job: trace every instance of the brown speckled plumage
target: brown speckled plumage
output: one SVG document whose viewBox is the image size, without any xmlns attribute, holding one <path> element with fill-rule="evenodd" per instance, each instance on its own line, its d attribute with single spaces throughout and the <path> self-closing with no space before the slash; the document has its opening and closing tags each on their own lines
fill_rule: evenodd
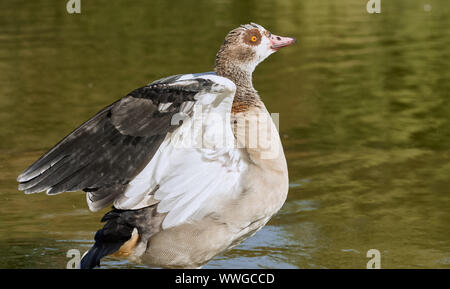
<svg viewBox="0 0 450 289">
<path fill-rule="evenodd" d="M 226 37 L 216 56 L 215 71 L 219 76 L 225 77 L 231 80 L 235 83 L 237 88 L 232 108 L 232 113 L 245 112 L 251 107 L 261 107 L 261 101 L 259 96 L 252 83 L 252 72 L 250 69 L 246 69 L 248 66 L 247 62 L 254 58 L 255 53 L 251 46 L 245 45 L 238 45 L 244 42 L 250 44 L 252 35 L 257 37 L 256 45 L 260 43 L 261 39 L 261 35 L 259 31 L 255 26 L 249 24 L 247 25 L 243 25 L 231 31 Z"/>
</svg>

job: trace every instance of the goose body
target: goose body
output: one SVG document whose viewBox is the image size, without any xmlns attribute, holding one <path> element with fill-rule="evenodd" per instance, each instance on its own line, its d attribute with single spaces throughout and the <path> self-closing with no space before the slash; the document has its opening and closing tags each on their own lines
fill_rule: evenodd
<svg viewBox="0 0 450 289">
<path fill-rule="evenodd" d="M 95 244 L 81 260 L 81 268 L 92 268 L 99 265 L 101 257 L 113 255 L 152 266 L 171 268 L 198 268 L 214 257 L 240 243 L 265 225 L 284 203 L 288 190 L 288 170 L 277 128 L 251 82 L 251 74 L 258 63 L 275 51 L 294 42 L 292 38 L 274 36 L 261 26 L 253 23 L 241 26 L 229 33 L 217 56 L 214 72 L 170 76 L 153 82 L 132 92 L 102 110 L 71 133 L 33 164 L 18 177 L 19 189 L 29 194 L 46 190 L 49 195 L 69 191 L 85 190 L 89 209 L 95 212 L 113 203 L 113 209 L 103 217 L 104 227 L 96 233 Z"/>
</svg>

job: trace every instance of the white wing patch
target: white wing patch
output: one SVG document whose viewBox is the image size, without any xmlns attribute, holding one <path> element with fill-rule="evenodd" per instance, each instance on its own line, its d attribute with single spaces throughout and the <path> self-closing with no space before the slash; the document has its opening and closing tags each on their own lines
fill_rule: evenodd
<svg viewBox="0 0 450 289">
<path fill-rule="evenodd" d="M 234 136 L 231 130 L 230 119 L 230 113 L 236 87 L 233 82 L 225 78 L 210 74 L 202 75 L 184 75 L 176 81 L 184 81 L 196 78 L 210 79 L 214 83 L 210 92 L 197 93 L 192 115 L 184 120 L 182 125 L 172 133 L 168 134 L 155 155 L 149 163 L 130 183 L 125 193 L 115 200 L 114 206 L 119 209 L 137 209 L 157 203 L 157 212 L 162 213 L 167 213 L 162 225 L 164 229 L 169 228 L 205 215 L 214 210 L 214 206 L 224 198 L 231 198 L 242 190 L 240 180 L 241 173 L 247 168 L 247 161 L 241 150 L 235 147 Z"/>
<path fill-rule="evenodd" d="M 173 103 L 169 102 L 167 103 L 161 103 L 158 105 L 158 109 L 160 112 L 164 112 L 168 111 L 168 110 Z"/>
</svg>

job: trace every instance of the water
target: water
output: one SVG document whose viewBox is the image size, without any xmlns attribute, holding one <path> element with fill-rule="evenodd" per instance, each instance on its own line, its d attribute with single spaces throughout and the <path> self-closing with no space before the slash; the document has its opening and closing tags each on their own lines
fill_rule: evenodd
<svg viewBox="0 0 450 289">
<path fill-rule="evenodd" d="M 69 15 L 65 10 L 65 1 L 0 1 L 0 268 L 64 268 L 68 260 L 66 253 L 69 249 L 88 250 L 104 210 L 96 214 L 88 211 L 83 193 L 67 193 L 50 197 L 43 194 L 25 195 L 17 191 L 16 176 L 70 131 L 103 107 L 136 88 L 156 79 L 173 74 L 210 71 L 217 51 L 227 32 L 238 25 L 252 21 L 261 24 L 277 34 L 296 37 L 299 44 L 281 50 L 261 64 L 254 73 L 254 83 L 270 111 L 280 113 L 280 130 L 289 166 L 291 187 L 286 204 L 264 229 L 235 249 L 211 261 L 206 268 L 366 268 L 366 252 L 372 248 L 380 251 L 382 268 L 450 268 L 450 176 L 450 9 L 446 0 L 381 1 L 382 14 L 368 15 L 364 0 L 322 1 L 313 0 L 241 1 L 83 1 L 81 15 Z M 106 268 L 136 267 L 129 262 L 106 259 L 103 263 Z"/>
</svg>

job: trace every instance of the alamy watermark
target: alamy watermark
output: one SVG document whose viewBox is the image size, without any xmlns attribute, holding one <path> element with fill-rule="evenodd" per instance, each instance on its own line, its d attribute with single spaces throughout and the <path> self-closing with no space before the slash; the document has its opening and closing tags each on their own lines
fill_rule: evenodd
<svg viewBox="0 0 450 289">
<path fill-rule="evenodd" d="M 202 149 L 220 152 L 235 149 L 239 149 L 243 148 L 257 152 L 261 159 L 274 159 L 278 157 L 281 151 L 281 143 L 279 139 L 279 113 L 247 113 L 243 117 L 235 118 L 231 112 L 224 113 L 205 111 L 202 105 L 194 105 L 192 112 L 190 116 L 182 112 L 174 114 L 171 120 L 171 125 L 179 125 L 183 126 L 173 132 L 171 138 L 171 145 L 175 148 L 198 149 Z"/>
<path fill-rule="evenodd" d="M 71 249 L 67 251 L 66 256 L 68 258 L 70 258 L 66 265 L 66 269 L 80 269 L 81 254 L 79 250 L 75 249 Z"/>
<path fill-rule="evenodd" d="M 376 13 L 378 14 L 381 13 L 381 0 L 369 0 L 367 3 L 366 8 L 367 12 L 371 14 Z"/>
<path fill-rule="evenodd" d="M 379 250 L 375 249 L 370 249 L 369 251 L 368 249 L 366 256 L 367 258 L 371 258 L 367 263 L 366 269 L 380 269 L 381 267 L 381 254 Z"/>
<path fill-rule="evenodd" d="M 81 0 L 68 0 L 67 4 L 66 5 L 66 9 L 69 14 L 75 14 L 73 13 L 80 14 L 81 12 Z M 381 13 L 381 0 L 369 0 L 366 5 L 366 9 L 369 14 L 377 13 L 377 14 Z M 426 7 L 425 10 L 427 10 Z"/>
<path fill-rule="evenodd" d="M 80 14 L 81 12 L 81 0 L 68 0 L 67 4 L 66 5 L 66 9 L 69 14 L 75 14 L 73 13 Z"/>
<path fill-rule="evenodd" d="M 66 265 L 66 269 L 80 269 L 80 264 L 81 260 L 88 251 L 84 252 L 83 257 L 78 249 L 71 249 L 67 251 L 66 256 L 68 258 L 70 258 Z M 366 268 L 369 269 L 380 269 L 381 267 L 381 254 L 379 250 L 375 249 L 371 249 L 367 251 L 366 257 L 371 259 L 367 262 Z"/>
</svg>

